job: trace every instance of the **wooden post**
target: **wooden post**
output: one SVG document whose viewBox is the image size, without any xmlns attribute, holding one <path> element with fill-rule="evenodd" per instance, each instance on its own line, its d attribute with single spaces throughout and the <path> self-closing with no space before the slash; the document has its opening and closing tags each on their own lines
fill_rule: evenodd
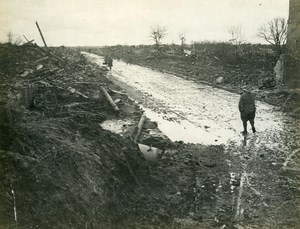
<svg viewBox="0 0 300 229">
<path fill-rule="evenodd" d="M 26 39 L 27 42 L 29 42 L 29 41 L 25 35 L 22 36 Z"/>
<path fill-rule="evenodd" d="M 146 117 L 143 113 L 138 124 L 138 128 L 137 133 L 134 139 L 134 141 L 136 144 L 139 139 L 140 135 L 141 134 L 142 130 Z"/>
<path fill-rule="evenodd" d="M 27 42 L 23 44 L 29 44 L 27 43 L 33 44 L 31 43 L 35 40 L 34 39 L 30 40 L 29 41 L 25 35 L 22 36 L 26 39 Z"/>
<path fill-rule="evenodd" d="M 36 22 L 36 25 L 38 29 L 44 44 L 47 49 L 48 47 L 46 43 L 42 33 L 38 24 L 38 22 Z"/>
<path fill-rule="evenodd" d="M 118 107 L 114 102 L 111 97 L 108 93 L 103 86 L 100 86 L 100 88 L 102 92 L 105 96 L 115 111 L 119 111 L 119 108 Z"/>
</svg>

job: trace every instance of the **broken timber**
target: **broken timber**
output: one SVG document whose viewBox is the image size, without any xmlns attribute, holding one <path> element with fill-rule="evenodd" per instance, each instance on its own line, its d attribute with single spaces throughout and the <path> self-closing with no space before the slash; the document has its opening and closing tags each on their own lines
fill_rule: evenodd
<svg viewBox="0 0 300 229">
<path fill-rule="evenodd" d="M 118 107 L 114 102 L 111 97 L 103 86 L 100 86 L 101 91 L 109 102 L 115 111 L 119 111 L 119 108 Z"/>
<path fill-rule="evenodd" d="M 26 40 L 27 41 L 26 44 L 29 43 L 31 44 L 34 40 L 30 40 L 30 42 L 24 34 L 23 36 Z"/>
<path fill-rule="evenodd" d="M 62 62 L 64 62 L 63 59 L 62 59 L 59 57 L 50 52 L 47 45 L 41 30 L 38 24 L 38 22 L 36 22 L 36 25 L 38 29 L 43 42 L 45 47 L 46 47 L 47 53 L 51 56 L 57 59 Z"/>
<path fill-rule="evenodd" d="M 38 24 L 38 22 L 36 22 L 36 25 L 38 29 L 44 44 L 47 49 L 48 47 L 46 43 L 40 28 Z"/>
<path fill-rule="evenodd" d="M 143 113 L 138 124 L 138 128 L 137 133 L 134 139 L 135 144 L 137 141 L 138 141 L 143 127 L 146 117 Z"/>
<path fill-rule="evenodd" d="M 122 95 L 127 95 L 127 94 L 122 92 L 111 89 L 110 90 L 111 92 Z"/>
<path fill-rule="evenodd" d="M 236 211 L 234 219 L 235 221 L 239 221 L 242 218 L 243 214 L 243 209 L 241 208 L 242 200 L 241 200 L 242 198 L 243 188 L 245 180 L 246 174 L 244 171 L 241 176 L 239 190 L 237 200 L 236 207 Z"/>
</svg>

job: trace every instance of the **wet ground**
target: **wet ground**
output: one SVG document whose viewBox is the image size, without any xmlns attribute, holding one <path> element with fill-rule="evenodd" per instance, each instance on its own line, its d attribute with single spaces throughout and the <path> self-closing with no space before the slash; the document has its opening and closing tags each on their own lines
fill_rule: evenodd
<svg viewBox="0 0 300 229">
<path fill-rule="evenodd" d="M 199 143 L 209 145 L 218 145 L 222 144 L 225 148 L 227 170 L 224 179 L 231 184 L 225 187 L 218 185 L 218 198 L 229 198 L 221 195 L 230 187 L 231 199 L 234 215 L 233 217 L 237 227 L 246 228 L 300 228 L 300 153 L 299 146 L 300 140 L 299 123 L 281 112 L 276 107 L 257 101 L 257 109 L 256 124 L 257 134 L 250 133 L 245 138 L 241 133 L 242 127 L 237 106 L 240 95 L 204 85 L 168 74 L 163 73 L 139 66 L 127 64 L 121 61 L 114 61 L 113 69 L 108 73 L 108 77 L 115 83 L 121 86 L 131 98 L 139 103 L 148 118 L 158 123 L 158 128 L 173 141 L 182 141 L 186 143 Z M 91 54 L 85 54 L 89 60 L 102 65 L 103 61 L 101 57 Z M 223 171 L 219 171 L 221 177 Z"/>
</svg>

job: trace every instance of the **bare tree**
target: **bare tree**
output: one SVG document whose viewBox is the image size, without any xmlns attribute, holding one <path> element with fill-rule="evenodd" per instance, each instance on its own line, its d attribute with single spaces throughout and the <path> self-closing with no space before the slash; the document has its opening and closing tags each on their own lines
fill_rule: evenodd
<svg viewBox="0 0 300 229">
<path fill-rule="evenodd" d="M 186 37 L 185 33 L 181 33 L 180 32 L 179 37 L 181 41 L 181 45 L 182 53 L 184 51 L 184 47 L 186 39 Z"/>
<path fill-rule="evenodd" d="M 242 27 L 239 25 L 235 26 L 231 26 L 228 30 L 228 31 L 230 35 L 230 39 L 229 41 L 234 45 L 240 45 L 245 42 L 245 37 L 242 31 Z"/>
<path fill-rule="evenodd" d="M 269 21 L 268 23 L 264 24 L 259 28 L 257 36 L 263 39 L 270 44 L 274 46 L 276 50 L 279 55 L 283 53 L 283 47 L 286 42 L 287 36 L 287 20 L 284 18 L 277 17 L 279 18 L 273 18 L 275 19 Z"/>
<path fill-rule="evenodd" d="M 167 28 L 163 26 L 157 25 L 155 25 L 155 26 L 151 28 L 151 32 L 150 36 L 155 43 L 155 44 L 157 47 L 158 48 L 161 43 L 161 40 L 166 36 L 167 32 Z"/>
<path fill-rule="evenodd" d="M 10 30 L 7 35 L 8 43 L 12 44 L 13 42 L 13 38 L 14 36 L 12 32 Z"/>
</svg>

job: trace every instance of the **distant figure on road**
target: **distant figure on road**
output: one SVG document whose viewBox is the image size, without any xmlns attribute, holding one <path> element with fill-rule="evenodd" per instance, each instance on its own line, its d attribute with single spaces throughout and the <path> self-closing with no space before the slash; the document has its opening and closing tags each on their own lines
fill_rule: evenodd
<svg viewBox="0 0 300 229">
<path fill-rule="evenodd" d="M 113 65 L 113 61 L 111 57 L 109 56 L 105 56 L 104 63 L 105 64 L 109 67 L 110 71 Z"/>
<path fill-rule="evenodd" d="M 243 123 L 243 127 L 244 129 L 242 133 L 245 135 L 247 134 L 247 121 L 250 121 L 253 133 L 257 132 L 256 131 L 254 124 L 255 115 L 256 111 L 255 100 L 255 95 L 252 93 L 244 86 L 242 89 L 243 92 L 240 98 L 239 103 L 238 105 L 241 117 Z"/>
</svg>

